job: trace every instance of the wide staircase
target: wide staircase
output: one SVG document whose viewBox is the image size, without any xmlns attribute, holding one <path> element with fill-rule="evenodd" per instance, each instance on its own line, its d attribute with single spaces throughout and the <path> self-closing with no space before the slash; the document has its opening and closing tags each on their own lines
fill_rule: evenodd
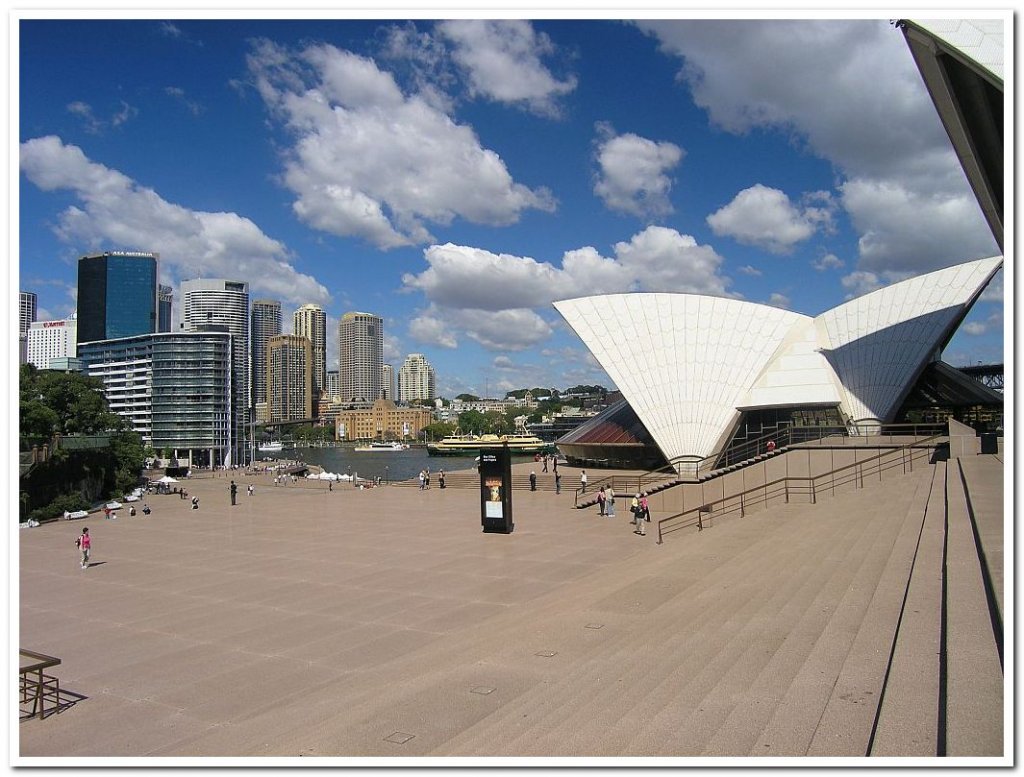
<svg viewBox="0 0 1024 777">
<path fill-rule="evenodd" d="M 613 574 L 603 594 L 589 593 L 546 612 L 543 605 L 530 613 L 528 626 L 538 642 L 566 652 L 563 667 L 431 752 L 435 754 L 647 756 L 995 757 L 1004 755 L 1002 639 L 1002 462 L 990 455 L 932 463 L 903 477 L 810 504 L 786 504 L 681 537 L 644 558 L 648 574 L 616 590 Z M 595 631 L 566 635 L 566 620 L 588 621 Z"/>
<path fill-rule="evenodd" d="M 311 751 L 324 755 L 543 757 L 902 757 L 992 759 L 985 765 L 1005 765 L 1013 750 L 1003 722 L 1003 461 L 991 455 L 933 461 L 864 488 L 821 495 L 817 502 L 781 504 L 675 534 L 662 545 L 629 534 L 626 526 L 570 510 L 547 519 L 565 522 L 567 536 L 586 543 L 589 532 L 623 531 L 623 558 L 592 574 L 435 642 L 388 665 L 389 692 L 371 684 L 313 730 L 298 721 L 277 729 L 279 742 L 271 754 Z"/>
</svg>

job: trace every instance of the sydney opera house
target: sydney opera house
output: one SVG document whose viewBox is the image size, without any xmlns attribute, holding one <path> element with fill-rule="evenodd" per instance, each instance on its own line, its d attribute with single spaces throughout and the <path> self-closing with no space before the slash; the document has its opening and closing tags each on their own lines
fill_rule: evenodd
<svg viewBox="0 0 1024 777">
<path fill-rule="evenodd" d="M 1004 258 L 997 256 L 953 266 L 893 284 L 814 316 L 730 298 L 674 293 L 636 293 L 590 296 L 553 303 L 620 390 L 625 399 L 557 442 L 570 461 L 649 468 L 669 465 L 682 475 L 698 473 L 749 432 L 810 423 L 841 428 L 848 435 L 867 436 L 905 416 L 906 402 L 926 384 L 961 394 L 962 404 L 1000 404 L 1000 396 L 941 361 L 940 354 L 1001 265 Z M 998 244 L 1002 247 L 1002 46 L 976 22 L 941 21 L 934 23 L 899 22 L 923 78 Z"/>
</svg>

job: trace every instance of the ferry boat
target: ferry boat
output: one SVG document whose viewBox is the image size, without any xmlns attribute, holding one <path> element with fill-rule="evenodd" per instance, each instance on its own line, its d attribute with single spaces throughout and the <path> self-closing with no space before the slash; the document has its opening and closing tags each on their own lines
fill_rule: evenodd
<svg viewBox="0 0 1024 777">
<path fill-rule="evenodd" d="M 384 452 L 405 450 L 409 449 L 409 445 L 398 442 L 372 442 L 368 445 L 356 446 L 354 449 L 355 452 Z"/>
<path fill-rule="evenodd" d="M 532 455 L 546 452 L 551 446 L 540 438 L 529 434 L 503 435 L 486 434 L 480 435 L 453 435 L 427 445 L 428 454 L 432 456 L 477 456 L 482 449 L 500 449 L 507 445 L 511 453 L 518 455 Z"/>
<path fill-rule="evenodd" d="M 283 448 L 283 444 L 279 441 L 272 441 L 261 443 L 258 448 L 259 452 L 280 452 Z"/>
</svg>

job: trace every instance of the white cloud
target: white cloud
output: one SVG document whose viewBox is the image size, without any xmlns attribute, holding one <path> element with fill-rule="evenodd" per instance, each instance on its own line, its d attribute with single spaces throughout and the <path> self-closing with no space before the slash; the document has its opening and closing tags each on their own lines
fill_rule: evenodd
<svg viewBox="0 0 1024 777">
<path fill-rule="evenodd" d="M 707 222 L 716 235 L 731 237 L 742 243 L 763 248 L 777 254 L 790 253 L 795 245 L 810 238 L 821 227 L 827 228 L 831 220 L 829 208 L 807 207 L 797 208 L 783 191 L 757 184 L 738 193 L 732 202 L 707 217 Z"/>
<path fill-rule="evenodd" d="M 680 75 L 713 123 L 736 135 L 763 129 L 781 132 L 813 153 L 833 163 L 844 180 L 840 186 L 841 200 L 861 236 L 859 270 L 919 273 L 996 253 L 994 242 L 971 193 L 901 32 L 883 20 L 859 21 L 705 21 L 640 22 L 640 27 L 657 38 L 665 52 L 682 60 Z"/>
<path fill-rule="evenodd" d="M 92 108 L 89 104 L 81 101 L 74 101 L 67 105 L 67 110 L 71 113 L 81 118 L 83 122 L 83 129 L 90 134 L 99 134 L 103 127 L 103 123 L 96 117 Z"/>
<path fill-rule="evenodd" d="M 337 235 L 359 237 L 383 249 L 432 241 L 427 223 L 444 226 L 457 218 L 491 226 L 514 224 L 525 209 L 554 210 L 554 202 L 547 189 L 532 190 L 514 181 L 499 155 L 483 147 L 471 128 L 460 124 L 419 95 L 404 95 L 392 76 L 369 59 L 326 45 L 310 46 L 296 55 L 267 41 L 257 43 L 248 58 L 250 71 L 266 104 L 294 136 L 295 142 L 285 153 L 283 181 L 296 197 L 293 207 L 299 218 L 314 228 Z"/>
<path fill-rule="evenodd" d="M 424 344 L 447 348 L 458 348 L 459 337 L 464 336 L 477 342 L 490 351 L 522 351 L 548 339 L 552 333 L 551 326 L 535 312 L 525 309 L 487 310 L 468 308 L 443 308 L 431 305 L 409 322 L 408 334 L 414 340 Z"/>
<path fill-rule="evenodd" d="M 790 307 L 791 301 L 789 297 L 781 293 L 775 292 L 770 295 L 770 296 L 767 302 L 768 305 L 787 309 Z"/>
<path fill-rule="evenodd" d="M 83 128 L 88 134 L 99 135 L 108 127 L 117 127 L 134 118 L 138 115 L 138 109 L 121 100 L 121 109 L 113 114 L 109 120 L 103 119 L 97 116 L 92 106 L 82 101 L 74 101 L 66 106 L 67 110 L 81 119 L 83 123 Z"/>
<path fill-rule="evenodd" d="M 651 226 L 632 237 L 630 241 L 617 243 L 615 249 L 618 260 L 632 278 L 637 288 L 649 291 L 668 291 L 721 296 L 733 296 L 726 288 L 732 282 L 726 277 L 718 275 L 723 259 L 710 246 L 699 245 L 693 237 L 665 227 Z M 620 286 L 616 291 L 627 290 Z"/>
<path fill-rule="evenodd" d="M 523 20 L 453 20 L 437 24 L 437 32 L 454 45 L 452 56 L 467 76 L 471 96 L 477 95 L 496 101 L 524 107 L 541 115 L 555 116 L 559 115 L 558 98 L 573 91 L 578 83 L 573 75 L 561 80 L 557 79 L 543 63 L 541 58 L 554 52 L 554 46 L 546 35 L 536 33 L 529 21 Z"/>
<path fill-rule="evenodd" d="M 431 308 L 410 320 L 407 331 L 410 338 L 419 343 L 450 349 L 458 348 L 458 340 L 448 323 L 443 318 L 436 309 Z"/>
<path fill-rule="evenodd" d="M 601 124 L 598 128 L 600 139 L 595 153 L 599 171 L 594 188 L 595 194 L 602 199 L 609 209 L 645 218 L 663 216 L 671 213 L 673 209 L 668 196 L 673 183 L 667 172 L 678 166 L 684 155 L 683 149 L 673 143 L 653 141 L 630 133 L 615 135 L 609 126 Z"/>
<path fill-rule="evenodd" d="M 727 289 L 731 281 L 718 273 L 723 259 L 709 247 L 698 245 L 693 238 L 667 228 L 653 226 L 614 246 L 615 258 L 601 256 L 592 246 L 564 252 L 561 267 L 527 257 L 492 253 L 483 249 L 451 244 L 429 247 L 423 252 L 429 267 L 421 273 L 403 275 L 403 290 L 422 292 L 431 305 L 410 322 L 409 335 L 420 342 L 453 349 L 464 336 L 491 350 L 519 351 L 545 341 L 562 324 L 557 320 L 552 324 L 534 310 L 549 314 L 551 303 L 557 299 L 637 290 L 668 291 L 733 296 Z"/>
<path fill-rule="evenodd" d="M 984 334 L 988 328 L 984 322 L 979 322 L 975 321 L 973 322 L 969 322 L 963 325 L 961 329 L 965 334 L 976 336 Z"/>
<path fill-rule="evenodd" d="M 829 253 L 823 256 L 819 259 L 811 262 L 811 266 L 818 271 L 823 271 L 831 269 L 839 269 L 845 266 L 845 263 L 833 254 Z"/>
<path fill-rule="evenodd" d="M 742 273 L 742 274 L 754 277 L 761 277 L 764 273 L 762 271 L 750 265 L 746 265 L 738 268 L 738 272 Z"/>
<path fill-rule="evenodd" d="M 252 221 L 235 213 L 195 211 L 163 200 L 156 192 L 137 183 L 121 173 L 89 160 L 79 147 L 63 143 L 59 137 L 49 136 L 25 141 L 20 148 L 21 172 L 42 191 L 70 190 L 80 204 L 70 206 L 58 216 L 57 235 L 66 242 L 94 250 L 118 248 L 159 252 L 163 271 L 172 270 L 177 280 L 199 276 L 233 278 L 249 281 L 250 290 L 299 304 L 307 302 L 323 303 L 329 300 L 327 289 L 310 276 L 300 273 L 290 264 L 286 246 L 263 233 Z"/>
<path fill-rule="evenodd" d="M 875 273 L 864 271 L 854 271 L 841 279 L 842 286 L 850 292 L 845 296 L 846 301 L 855 298 L 884 287 L 888 284 Z"/>
<path fill-rule="evenodd" d="M 968 190 L 957 196 L 910 190 L 897 182 L 871 181 L 861 179 L 847 182 L 841 186 L 842 201 L 860 235 L 858 243 L 860 258 L 859 267 L 869 271 L 907 272 L 914 273 L 997 254 L 998 250 L 987 228 L 980 231 L 969 226 L 981 216 L 976 201 Z"/>
<path fill-rule="evenodd" d="M 496 351 L 521 351 L 534 346 L 549 338 L 552 333 L 551 326 L 535 312 L 525 309 L 512 309 L 490 312 L 469 310 L 457 311 L 458 322 L 468 337 L 478 342 L 485 348 Z"/>
<path fill-rule="evenodd" d="M 652 226 L 633 236 L 630 241 L 615 244 L 615 258 L 603 257 L 592 246 L 571 250 L 563 255 L 561 268 L 527 257 L 492 253 L 483 249 L 450 244 L 429 247 L 423 252 L 429 268 L 418 275 L 409 273 L 403 277 L 404 289 L 422 291 L 432 303 L 450 309 L 473 309 L 495 311 L 523 308 L 547 308 L 554 300 L 587 295 L 638 290 L 688 292 L 728 296 L 729 279 L 718 274 L 723 259 L 711 247 L 698 245 L 694 238 L 664 227 Z"/>
</svg>

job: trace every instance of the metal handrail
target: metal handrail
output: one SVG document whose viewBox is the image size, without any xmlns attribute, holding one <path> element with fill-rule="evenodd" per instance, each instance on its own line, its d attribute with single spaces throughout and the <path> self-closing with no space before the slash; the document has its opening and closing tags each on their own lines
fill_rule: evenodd
<svg viewBox="0 0 1024 777">
<path fill-rule="evenodd" d="M 783 493 L 788 504 L 791 492 L 809 494 L 811 503 L 816 504 L 819 480 L 830 479 L 828 486 L 832 489 L 854 482 L 862 489 L 865 475 L 875 474 L 875 469 L 865 472 L 865 466 L 877 464 L 877 473 L 880 478 L 883 472 L 901 465 L 906 474 L 908 463 L 912 473 L 916 449 L 931 449 L 929 444 L 947 435 L 943 433 L 933 435 L 878 454 L 868 459 L 851 463 L 827 472 L 812 476 L 785 476 L 695 507 L 657 520 L 658 536 L 657 544 L 662 544 L 664 535 L 696 525 L 699 531 L 703 529 L 703 515 L 714 512 L 715 506 L 738 501 L 738 509 L 741 516 L 745 515 L 745 498 L 756 494 L 761 498 L 757 501 L 767 503 L 770 487 L 772 497 Z M 688 517 L 693 520 L 664 529 L 663 524 Z M 735 507 L 718 515 L 724 515 L 737 511 Z M 899 461 L 895 461 L 894 453 L 899 453 Z M 882 468 L 884 458 L 887 466 Z M 910 458 L 905 456 L 909 450 Z"/>
<path fill-rule="evenodd" d="M 21 663 L 19 668 L 21 697 L 22 703 L 32 702 L 32 710 L 29 717 L 37 717 L 41 719 L 45 716 L 46 706 L 45 701 L 47 697 L 53 696 L 58 708 L 60 704 L 60 694 L 59 681 L 55 678 L 45 674 L 42 670 L 61 665 L 61 659 L 51 656 L 20 648 L 20 660 L 26 659 L 31 663 Z"/>
</svg>

